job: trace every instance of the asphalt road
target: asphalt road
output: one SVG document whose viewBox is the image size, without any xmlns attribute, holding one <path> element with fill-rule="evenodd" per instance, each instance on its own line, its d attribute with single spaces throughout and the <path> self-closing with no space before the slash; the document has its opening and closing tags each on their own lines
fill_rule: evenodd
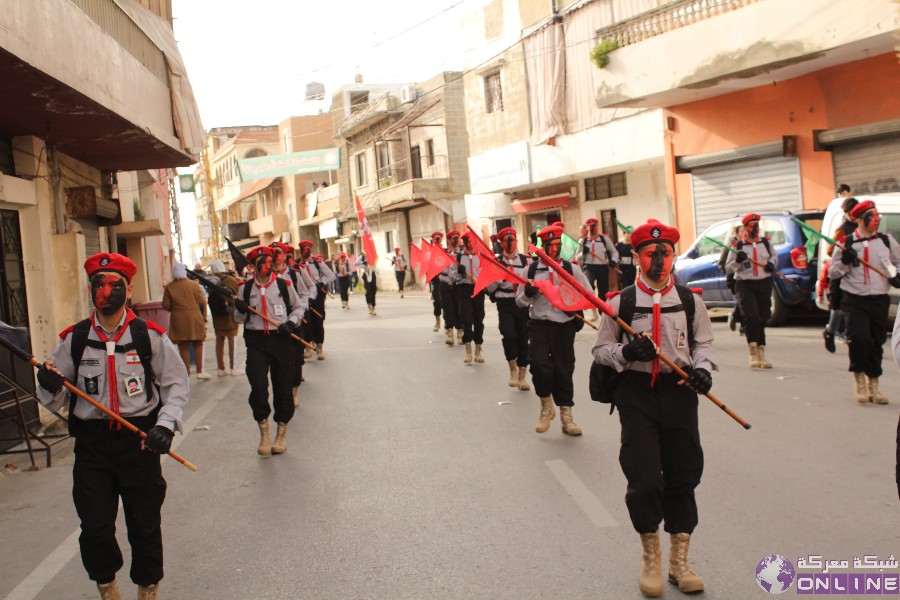
<svg viewBox="0 0 900 600">
<path fill-rule="evenodd" d="M 618 464 L 619 422 L 586 396 L 591 330 L 578 334 L 575 420 L 586 432 L 580 439 L 562 435 L 558 418 L 543 436 L 533 432 L 540 405 L 534 393 L 509 389 L 493 305 L 488 305 L 484 364 L 463 365 L 463 349 L 444 345 L 442 333 L 433 333 L 430 305 L 424 295 L 379 293 L 378 317 L 367 316 L 362 295 L 353 295 L 349 312 L 330 300 L 326 330 L 326 360 L 309 363 L 301 393 L 301 407 L 290 426 L 287 454 L 264 460 L 255 455 L 258 436 L 246 399 L 249 387 L 244 376 L 192 383 L 192 398 L 186 418 L 186 436 L 176 438 L 177 451 L 201 467 L 195 474 L 170 459 L 163 465 L 169 488 L 163 514 L 166 572 L 160 597 L 183 599 L 425 599 L 636 598 L 641 546 L 624 505 L 625 482 Z M 744 340 L 717 321 L 715 393 L 754 427 L 747 432 L 707 400 L 701 399 L 701 435 L 707 464 L 697 495 L 701 520 L 692 541 L 691 559 L 706 582 L 706 599 L 766 598 L 754 579 L 757 562 L 769 554 L 850 560 L 859 555 L 900 556 L 900 505 L 894 480 L 895 440 L 900 400 L 900 378 L 888 352 L 882 388 L 892 400 L 890 406 L 856 406 L 844 346 L 833 356 L 822 349 L 820 324 L 804 321 L 769 331 L 767 356 L 776 366 L 770 371 L 749 371 Z M 84 573 L 77 549 L 78 523 L 71 500 L 71 456 L 64 447 L 49 470 L 11 473 L 0 480 L 0 596 L 18 600 L 95 598 L 96 590 Z M 120 516 L 119 532 L 127 563 L 118 576 L 125 597 L 133 597 L 124 524 Z M 682 596 L 666 583 L 665 598 Z"/>
</svg>

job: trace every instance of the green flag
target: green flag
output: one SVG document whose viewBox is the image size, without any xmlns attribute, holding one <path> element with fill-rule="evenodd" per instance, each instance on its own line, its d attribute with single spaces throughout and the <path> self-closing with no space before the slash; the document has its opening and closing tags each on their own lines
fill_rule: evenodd
<svg viewBox="0 0 900 600">
<path fill-rule="evenodd" d="M 560 251 L 560 257 L 565 260 L 571 261 L 580 247 L 577 241 L 566 233 L 563 232 Z"/>
<path fill-rule="evenodd" d="M 626 233 L 627 233 L 631 234 L 634 229 L 634 227 L 625 225 L 617 219 L 616 220 L 617 225 Z"/>
<path fill-rule="evenodd" d="M 824 240 L 831 244 L 836 244 L 836 241 L 823 234 L 804 222 L 796 218 L 792 217 L 792 220 L 796 222 L 803 230 L 807 237 L 807 241 L 805 245 L 808 259 L 811 260 L 817 256 L 817 252 L 820 240 Z"/>
</svg>

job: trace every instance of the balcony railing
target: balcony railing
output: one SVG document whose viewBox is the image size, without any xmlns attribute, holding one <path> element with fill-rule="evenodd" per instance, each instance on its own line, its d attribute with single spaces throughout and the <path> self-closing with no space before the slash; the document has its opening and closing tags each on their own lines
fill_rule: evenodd
<svg viewBox="0 0 900 600">
<path fill-rule="evenodd" d="M 596 31 L 598 41 L 613 39 L 617 41 L 619 47 L 637 43 L 662 34 L 753 4 L 760 0 L 676 0 L 658 8 L 643 13 Z"/>
<path fill-rule="evenodd" d="M 414 159 L 405 159 L 377 169 L 378 188 L 382 189 L 416 179 L 442 179 L 449 178 L 449 166 L 448 157 L 443 155 L 421 157 Z"/>
</svg>

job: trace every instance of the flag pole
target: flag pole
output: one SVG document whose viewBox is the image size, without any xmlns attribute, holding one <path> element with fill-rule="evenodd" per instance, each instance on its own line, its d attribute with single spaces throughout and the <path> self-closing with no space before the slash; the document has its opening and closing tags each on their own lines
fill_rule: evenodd
<svg viewBox="0 0 900 600">
<path fill-rule="evenodd" d="M 600 310 L 615 320 L 620 327 L 631 336 L 638 336 L 637 332 L 616 315 L 611 305 L 603 301 L 590 291 L 584 288 L 574 277 L 570 275 L 542 250 L 530 245 L 529 251 L 537 255 L 562 278 L 575 288 L 583 297 L 593 304 Z M 707 391 L 704 395 L 748 431 L 752 426 L 735 413 L 711 393 Z M 689 380 L 689 375 L 661 352 L 657 351 L 658 358 L 667 365 L 685 381 Z"/>
<path fill-rule="evenodd" d="M 727 245 L 726 244 L 708 236 L 703 236 L 704 238 L 726 249 L 727 250 L 736 254 L 738 250 L 734 248 Z M 789 282 L 796 284 L 796 282 L 792 281 L 786 276 L 782 273 L 775 269 L 774 273 Z M 765 267 L 765 264 L 753 259 L 748 257 L 748 260 L 752 263 L 760 267 Z"/>
<path fill-rule="evenodd" d="M 839 243 L 835 240 L 824 234 L 816 231 L 811 227 L 802 221 L 794 217 L 790 218 L 802 227 L 801 228 L 818 236 L 827 242 L 839 248 L 843 251 L 846 251 L 846 246 Z M 890 276 L 867 261 L 861 258 L 857 258 L 859 262 L 882 276 L 886 279 L 891 280 Z"/>
</svg>

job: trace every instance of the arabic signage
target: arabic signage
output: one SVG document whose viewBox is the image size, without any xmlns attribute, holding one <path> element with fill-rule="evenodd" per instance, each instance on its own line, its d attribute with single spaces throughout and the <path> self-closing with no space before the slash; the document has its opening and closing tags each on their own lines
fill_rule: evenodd
<svg viewBox="0 0 900 600">
<path fill-rule="evenodd" d="M 329 148 L 328 149 L 298 152 L 287 154 L 251 158 L 237 161 L 242 181 L 249 181 L 253 180 L 336 170 L 340 169 L 340 148 Z"/>
</svg>

